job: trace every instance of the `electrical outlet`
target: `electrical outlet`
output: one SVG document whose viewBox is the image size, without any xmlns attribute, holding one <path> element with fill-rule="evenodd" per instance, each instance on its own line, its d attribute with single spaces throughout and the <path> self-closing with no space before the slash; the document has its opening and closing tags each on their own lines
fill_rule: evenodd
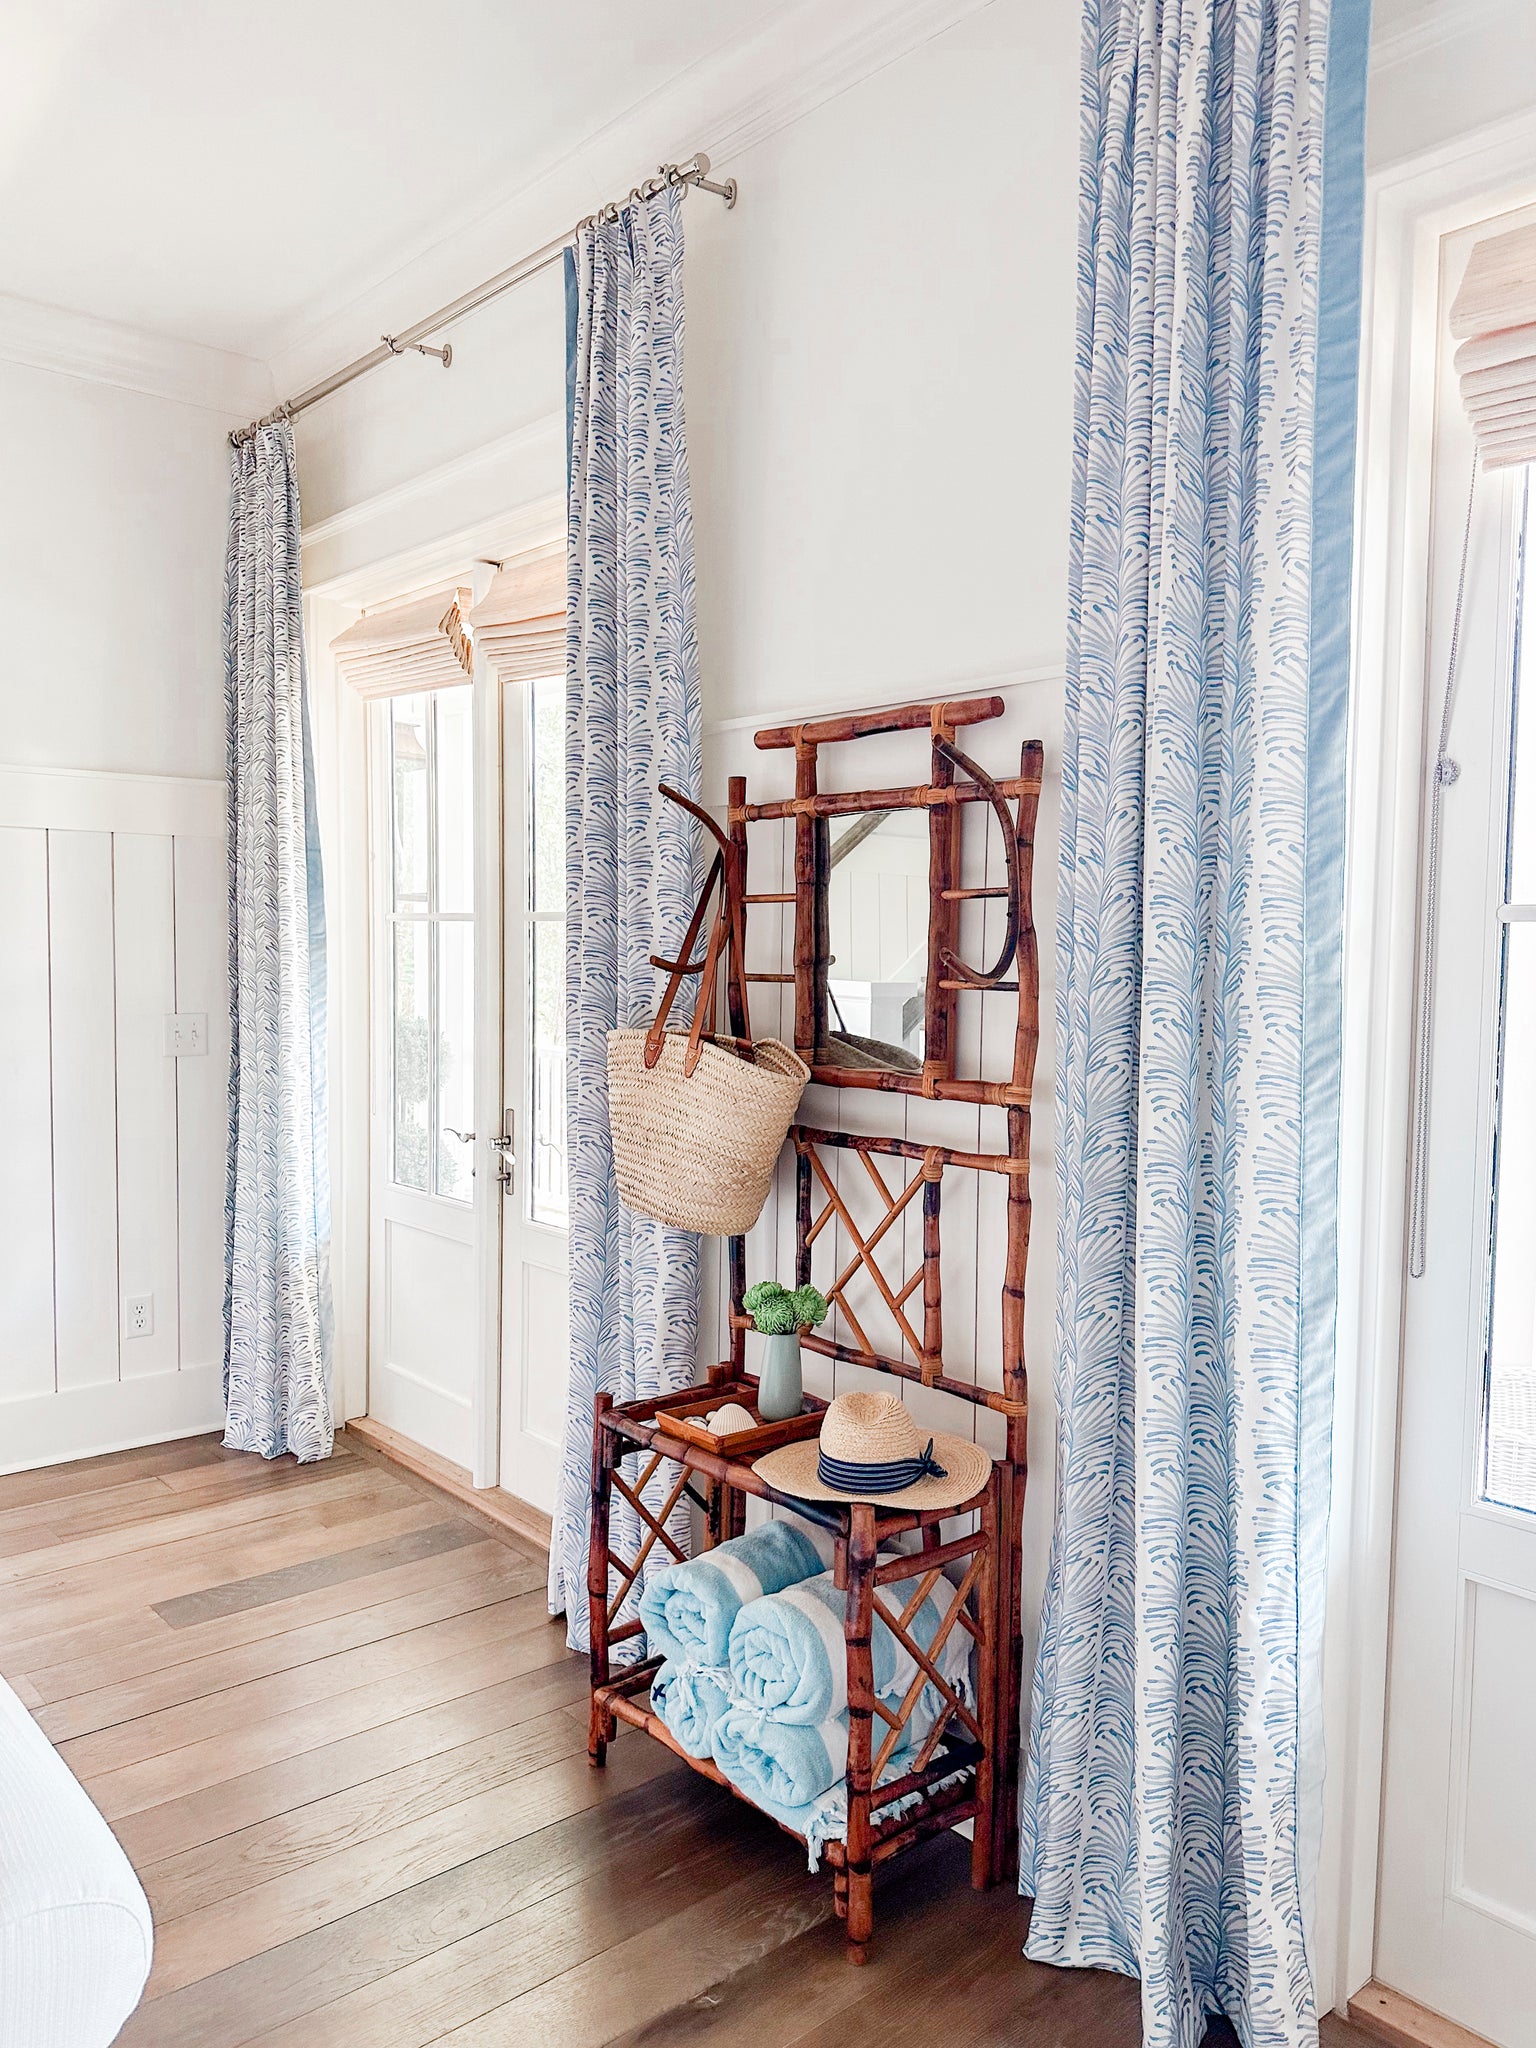
<svg viewBox="0 0 1536 2048">
<path fill-rule="evenodd" d="M 166 1015 L 164 1022 L 164 1051 L 167 1057 L 180 1057 L 206 1054 L 208 1049 L 208 1026 L 207 1013 L 176 1013 Z"/>
<path fill-rule="evenodd" d="M 124 1297 L 124 1336 L 129 1337 L 146 1337 L 154 1332 L 154 1306 L 152 1294 Z"/>
</svg>

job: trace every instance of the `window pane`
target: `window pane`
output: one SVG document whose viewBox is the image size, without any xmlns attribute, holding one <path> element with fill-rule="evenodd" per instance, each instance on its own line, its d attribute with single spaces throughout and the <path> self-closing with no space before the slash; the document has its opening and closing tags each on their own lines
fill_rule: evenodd
<svg viewBox="0 0 1536 2048">
<path fill-rule="evenodd" d="M 468 684 L 434 692 L 437 850 L 437 909 L 442 912 L 470 912 L 473 908 L 473 796 L 472 689 Z"/>
<path fill-rule="evenodd" d="M 394 908 L 399 909 L 425 909 L 427 901 L 428 817 L 426 727 L 426 700 L 421 694 L 391 699 L 391 714 Z"/>
<path fill-rule="evenodd" d="M 1531 1249 L 1536 1240 L 1536 925 L 1518 924 L 1506 928 L 1498 1122 L 1493 1296 L 1488 1367 L 1484 1492 L 1490 1500 L 1536 1512 L 1536 1350 L 1536 1262 Z"/>
<path fill-rule="evenodd" d="M 530 701 L 530 879 L 531 907 L 535 912 L 562 913 L 564 909 L 565 687 L 563 678 L 547 678 L 532 683 Z"/>
<path fill-rule="evenodd" d="M 1533 522 L 1528 509 L 1525 522 L 1521 604 L 1522 628 L 1520 636 L 1512 754 L 1512 798 L 1509 858 L 1509 901 L 1528 903 L 1536 901 L 1536 632 L 1531 631 L 1531 622 L 1536 619 L 1536 538 L 1532 532 Z"/>
<path fill-rule="evenodd" d="M 428 981 L 427 925 L 414 921 L 397 921 L 394 925 L 393 1066 L 393 1179 L 400 1185 L 425 1191 L 428 1187 L 428 1106 L 430 1086 L 430 1001 Z"/>
<path fill-rule="evenodd" d="M 450 1127 L 467 1132 L 473 1129 L 473 927 L 467 923 L 444 923 L 436 927 L 438 952 L 438 1146 L 437 1193 L 467 1201 L 472 1197 L 472 1148 L 450 1134 Z"/>
<path fill-rule="evenodd" d="M 552 920 L 535 923 L 531 929 L 532 969 L 530 976 L 531 996 L 528 1041 L 532 1050 L 533 1159 L 529 1176 L 529 1216 L 535 1221 L 564 1227 L 568 1220 L 565 1119 L 565 973 L 564 968 L 565 922 Z"/>
</svg>

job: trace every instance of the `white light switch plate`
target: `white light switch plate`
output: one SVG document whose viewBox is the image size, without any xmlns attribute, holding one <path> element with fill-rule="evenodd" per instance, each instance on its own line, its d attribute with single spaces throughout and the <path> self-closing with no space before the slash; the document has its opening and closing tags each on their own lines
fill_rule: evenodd
<svg viewBox="0 0 1536 2048">
<path fill-rule="evenodd" d="M 166 1015 L 164 1051 L 167 1056 L 176 1057 L 206 1054 L 208 1047 L 208 1026 L 207 1013 L 179 1013 Z"/>
</svg>

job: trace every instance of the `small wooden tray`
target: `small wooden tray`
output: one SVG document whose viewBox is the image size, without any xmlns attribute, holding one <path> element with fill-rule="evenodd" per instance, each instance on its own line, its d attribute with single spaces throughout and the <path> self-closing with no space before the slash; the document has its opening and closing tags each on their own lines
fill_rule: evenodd
<svg viewBox="0 0 1536 2048">
<path fill-rule="evenodd" d="M 784 1444 L 818 1436 L 826 1403 L 811 1395 L 805 1396 L 800 1415 L 771 1423 L 758 1419 L 755 1427 L 717 1435 L 704 1427 L 703 1417 L 732 1402 L 747 1408 L 756 1417 L 756 1381 L 728 1383 L 701 1391 L 695 1400 L 659 1412 L 656 1417 L 658 1431 L 730 1459 L 748 1462 Z"/>
</svg>

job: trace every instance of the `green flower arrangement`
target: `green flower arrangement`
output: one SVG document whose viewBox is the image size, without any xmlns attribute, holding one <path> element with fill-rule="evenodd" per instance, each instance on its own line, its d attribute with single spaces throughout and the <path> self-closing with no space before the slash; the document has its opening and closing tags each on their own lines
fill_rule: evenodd
<svg viewBox="0 0 1536 2048">
<path fill-rule="evenodd" d="M 757 1331 L 766 1335 L 790 1334 L 805 1326 L 815 1327 L 825 1320 L 829 1312 L 828 1299 L 816 1288 L 808 1284 L 790 1291 L 775 1281 L 770 1280 L 756 1283 L 743 1295 L 743 1308 L 752 1318 Z"/>
</svg>

